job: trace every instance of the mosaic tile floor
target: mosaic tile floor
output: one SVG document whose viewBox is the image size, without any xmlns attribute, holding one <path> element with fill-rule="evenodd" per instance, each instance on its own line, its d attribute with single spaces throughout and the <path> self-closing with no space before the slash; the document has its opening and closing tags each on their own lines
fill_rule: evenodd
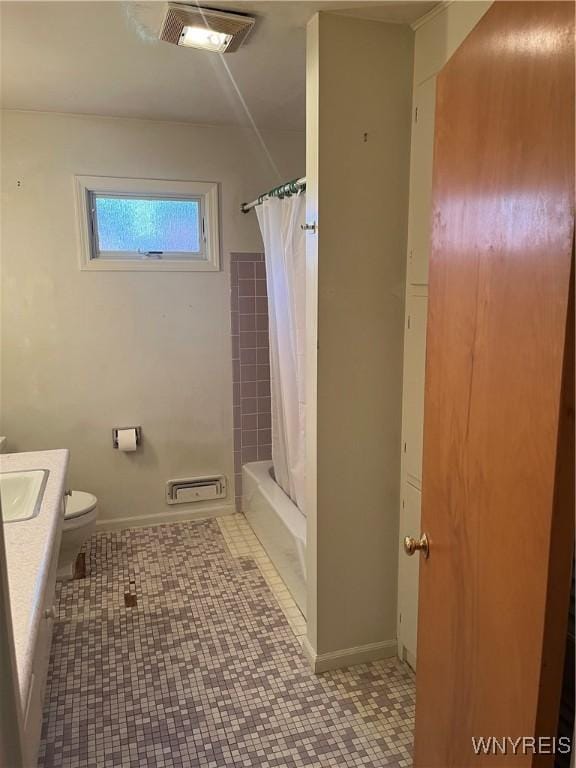
<svg viewBox="0 0 576 768">
<path fill-rule="evenodd" d="M 241 544 L 241 525 L 224 536 L 215 520 L 96 534 L 86 547 L 86 578 L 58 585 L 58 600 L 39 763 L 44 768 L 164 767 L 201 768 L 325 768 L 409 766 L 414 702 L 413 675 L 395 659 L 316 676 L 310 672 L 294 632 L 269 587 L 253 552 Z"/>
<path fill-rule="evenodd" d="M 227 546 L 231 554 L 235 557 L 251 558 L 255 561 L 261 573 L 283 612 L 295 635 L 302 641 L 306 634 L 306 621 L 277 571 L 251 528 L 244 515 L 240 513 L 217 518 L 217 522 L 224 537 Z"/>
</svg>

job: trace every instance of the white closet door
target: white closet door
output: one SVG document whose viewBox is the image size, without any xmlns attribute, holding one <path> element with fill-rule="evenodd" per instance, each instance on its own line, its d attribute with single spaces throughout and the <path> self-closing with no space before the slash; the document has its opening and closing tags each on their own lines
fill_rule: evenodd
<svg viewBox="0 0 576 768">
<path fill-rule="evenodd" d="M 422 285 L 428 283 L 428 261 L 429 251 L 434 135 L 434 124 L 436 77 L 433 76 L 416 87 L 414 105 L 414 116 L 412 146 L 408 249 L 408 283 Z"/>
<path fill-rule="evenodd" d="M 406 557 L 401 554 L 399 561 L 399 604 L 398 629 L 399 655 L 416 670 L 418 607 L 419 557 Z M 420 531 L 421 492 L 409 483 L 404 483 L 402 496 L 401 537 L 412 535 L 410 531 Z"/>
<path fill-rule="evenodd" d="M 406 326 L 404 362 L 403 429 L 402 497 L 400 513 L 400 545 L 398 599 L 398 628 L 399 654 L 415 669 L 416 663 L 416 651 L 418 599 L 419 558 L 409 558 L 404 555 L 402 547 L 404 537 L 420 530 L 420 492 L 422 476 L 422 455 L 427 306 L 427 287 L 409 287 L 406 308 Z"/>
<path fill-rule="evenodd" d="M 407 298 L 407 322 L 405 341 L 404 394 L 404 426 L 403 430 L 404 444 L 404 480 L 419 488 L 421 487 L 422 473 L 422 460 L 424 392 L 426 344 L 427 288 L 412 289 Z"/>
</svg>

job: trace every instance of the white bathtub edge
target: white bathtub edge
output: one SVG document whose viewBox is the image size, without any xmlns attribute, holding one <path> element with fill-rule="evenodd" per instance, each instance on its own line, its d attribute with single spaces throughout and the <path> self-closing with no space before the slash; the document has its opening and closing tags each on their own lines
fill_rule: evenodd
<svg viewBox="0 0 576 768">
<path fill-rule="evenodd" d="M 294 503 L 277 484 L 270 474 L 271 461 L 246 463 L 243 467 L 243 484 L 242 509 L 247 521 L 291 594 L 301 613 L 305 616 L 306 610 L 306 518 Z"/>
<path fill-rule="evenodd" d="M 281 508 L 288 513 L 281 515 L 283 521 L 293 535 L 305 546 L 306 542 L 306 517 L 270 475 L 270 470 L 273 466 L 271 460 L 247 463 L 243 468 L 243 475 L 249 474 L 258 485 L 258 489 L 273 508 Z M 243 501 L 247 494 L 244 488 Z"/>
</svg>

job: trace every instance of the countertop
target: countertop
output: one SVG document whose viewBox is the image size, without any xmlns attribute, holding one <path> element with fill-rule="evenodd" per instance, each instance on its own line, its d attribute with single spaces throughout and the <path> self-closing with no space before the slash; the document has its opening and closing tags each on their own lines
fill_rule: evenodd
<svg viewBox="0 0 576 768">
<path fill-rule="evenodd" d="M 21 471 L 35 469 L 50 470 L 38 515 L 29 520 L 4 524 L 4 533 L 11 609 L 18 677 L 22 703 L 26 703 L 39 624 L 43 614 L 45 586 L 53 556 L 57 557 L 59 553 L 53 552 L 62 519 L 61 497 L 64 492 L 69 450 L 54 450 L 0 455 L 0 471 Z"/>
</svg>

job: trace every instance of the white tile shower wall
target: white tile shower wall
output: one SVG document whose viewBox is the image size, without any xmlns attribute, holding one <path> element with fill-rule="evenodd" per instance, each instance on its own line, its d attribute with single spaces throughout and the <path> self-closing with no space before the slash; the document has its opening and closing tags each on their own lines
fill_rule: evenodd
<svg viewBox="0 0 576 768">
<path fill-rule="evenodd" d="M 234 447 L 234 463 L 237 511 L 241 510 L 242 482 L 242 465 L 247 462 L 271 458 L 271 425 L 268 317 L 265 263 L 263 254 L 245 253 L 231 253 L 231 318 L 233 385 Z"/>
</svg>

